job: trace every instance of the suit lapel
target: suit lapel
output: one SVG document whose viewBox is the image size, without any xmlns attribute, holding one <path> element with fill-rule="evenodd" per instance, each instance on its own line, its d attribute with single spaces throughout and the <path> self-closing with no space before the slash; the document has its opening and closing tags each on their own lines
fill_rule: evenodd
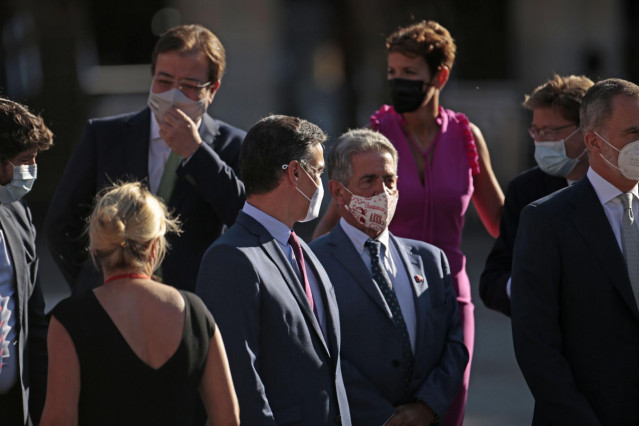
<svg viewBox="0 0 639 426">
<path fill-rule="evenodd" d="M 5 243 L 11 255 L 15 279 L 15 283 L 19 301 L 15 304 L 18 308 L 17 322 L 20 323 L 25 308 L 27 307 L 23 305 L 27 299 L 25 293 L 28 286 L 23 283 L 27 283 L 26 274 L 26 265 L 25 258 L 21 250 L 23 243 L 21 238 L 17 231 L 17 225 L 13 217 L 13 213 L 7 208 L 0 204 L 0 225 L 5 236 Z"/>
<path fill-rule="evenodd" d="M 331 254 L 340 265 L 352 276 L 354 280 L 385 314 L 388 318 L 392 320 L 392 313 L 379 288 L 373 279 L 371 274 L 365 265 L 360 255 L 340 225 L 338 224 L 333 229 L 328 237 L 328 243 L 332 246 Z"/>
<path fill-rule="evenodd" d="M 253 234 L 258 236 L 260 245 L 266 254 L 279 270 L 285 282 L 298 304 L 307 322 L 320 340 L 328 356 L 331 356 L 323 334 L 314 314 L 311 309 L 302 285 L 297 277 L 288 260 L 280 248 L 277 242 L 271 234 L 260 224 L 252 218 L 241 211 L 236 221 L 247 229 Z"/>
<path fill-rule="evenodd" d="M 600 264 L 612 283 L 635 315 L 639 320 L 639 313 L 628 276 L 626 264 L 605 212 L 589 180 L 586 178 L 575 184 L 575 191 L 570 201 L 575 207 L 571 217 L 578 231 Z"/>
<path fill-rule="evenodd" d="M 121 141 L 124 151 L 124 160 L 126 164 L 127 175 L 137 180 L 148 182 L 149 177 L 148 172 L 149 145 L 150 141 L 150 122 L 152 116 L 149 108 L 146 108 L 139 113 L 132 116 L 124 122 L 124 130 L 121 136 Z"/>
</svg>

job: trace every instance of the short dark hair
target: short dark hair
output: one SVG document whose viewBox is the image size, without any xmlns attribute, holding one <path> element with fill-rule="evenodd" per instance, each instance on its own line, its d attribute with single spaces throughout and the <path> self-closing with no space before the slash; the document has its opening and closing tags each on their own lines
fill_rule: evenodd
<svg viewBox="0 0 639 426">
<path fill-rule="evenodd" d="M 561 76 L 554 74 L 552 78 L 542 85 L 538 86 L 530 95 L 525 95 L 523 106 L 528 109 L 549 108 L 555 109 L 562 117 L 577 124 L 580 123 L 579 111 L 582 100 L 588 89 L 594 84 L 590 79 L 585 76 L 567 75 L 569 76 Z"/>
<path fill-rule="evenodd" d="M 172 28 L 162 35 L 156 44 L 152 56 L 151 71 L 154 75 L 157 61 L 157 56 L 162 53 L 173 51 L 184 54 L 193 53 L 201 53 L 205 54 L 209 62 L 209 80 L 214 83 L 221 79 L 225 71 L 226 65 L 225 50 L 219 39 L 208 29 L 200 25 L 181 25 Z"/>
<path fill-rule="evenodd" d="M 41 117 L 30 112 L 27 107 L 11 100 L 0 98 L 0 157 L 3 161 L 11 159 L 21 153 L 35 148 L 39 152 L 49 149 L 53 143 L 53 134 L 44 123 Z"/>
<path fill-rule="evenodd" d="M 248 131 L 241 148 L 240 157 L 241 171 L 247 195 L 268 193 L 277 187 L 284 172 L 283 166 L 297 159 L 304 168 L 310 161 L 313 146 L 323 143 L 326 139 L 326 135 L 318 126 L 300 118 L 282 115 L 272 115 L 260 120 Z"/>
<path fill-rule="evenodd" d="M 612 78 L 597 82 L 586 93 L 582 101 L 580 112 L 581 124 L 583 131 L 587 132 L 595 130 L 603 125 L 612 115 L 612 106 L 614 97 L 618 95 L 623 95 L 639 99 L 639 86 L 631 82 L 616 78 Z"/>
</svg>

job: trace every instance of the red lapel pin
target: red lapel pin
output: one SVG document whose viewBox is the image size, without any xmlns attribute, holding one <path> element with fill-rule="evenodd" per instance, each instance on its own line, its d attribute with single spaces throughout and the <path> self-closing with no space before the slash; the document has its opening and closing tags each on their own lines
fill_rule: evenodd
<svg viewBox="0 0 639 426">
<path fill-rule="evenodd" d="M 420 275 L 415 275 L 414 278 L 416 282 L 420 283 L 424 281 L 424 278 Z"/>
</svg>

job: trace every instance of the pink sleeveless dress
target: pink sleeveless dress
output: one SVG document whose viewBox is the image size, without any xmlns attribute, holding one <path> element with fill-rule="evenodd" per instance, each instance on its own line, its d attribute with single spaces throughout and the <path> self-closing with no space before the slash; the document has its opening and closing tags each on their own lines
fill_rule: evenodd
<svg viewBox="0 0 639 426">
<path fill-rule="evenodd" d="M 473 177 L 479 173 L 479 159 L 468 119 L 465 115 L 439 107 L 437 122 L 440 128 L 427 153 L 416 147 L 423 155 L 432 157 L 432 162 L 426 161 L 423 186 L 420 180 L 411 149 L 412 142 L 407 138 L 402 130 L 406 123 L 402 115 L 395 112 L 391 106 L 385 105 L 370 117 L 371 127 L 383 134 L 392 142 L 398 152 L 398 189 L 400 194 L 396 212 L 389 228 L 394 235 L 427 242 L 441 248 L 445 253 L 450 264 L 452 283 L 456 291 L 464 334 L 464 341 L 472 358 L 474 335 L 474 320 L 470 284 L 465 268 L 465 257 L 460 249 L 461 238 L 466 212 L 473 194 Z M 464 382 L 446 415 L 445 425 L 462 425 L 470 373 L 470 361 L 464 375 Z"/>
</svg>

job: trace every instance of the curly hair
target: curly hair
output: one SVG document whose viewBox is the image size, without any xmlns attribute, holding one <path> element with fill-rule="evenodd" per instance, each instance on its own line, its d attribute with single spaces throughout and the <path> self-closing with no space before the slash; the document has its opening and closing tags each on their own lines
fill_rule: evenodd
<svg viewBox="0 0 639 426">
<path fill-rule="evenodd" d="M 454 63 L 456 52 L 456 46 L 454 40 L 447 29 L 435 21 L 425 20 L 405 27 L 401 27 L 394 31 L 386 40 L 386 48 L 388 53 L 397 52 L 409 56 L 418 56 L 423 58 L 428 65 L 431 73 L 436 73 L 443 65 L 451 71 Z"/>
<path fill-rule="evenodd" d="M 48 150 L 53 144 L 53 134 L 44 123 L 41 117 L 30 112 L 27 107 L 16 102 L 4 98 L 0 98 L 0 158 L 4 161 L 9 160 L 21 153 L 35 148 L 37 152 Z"/>
</svg>

